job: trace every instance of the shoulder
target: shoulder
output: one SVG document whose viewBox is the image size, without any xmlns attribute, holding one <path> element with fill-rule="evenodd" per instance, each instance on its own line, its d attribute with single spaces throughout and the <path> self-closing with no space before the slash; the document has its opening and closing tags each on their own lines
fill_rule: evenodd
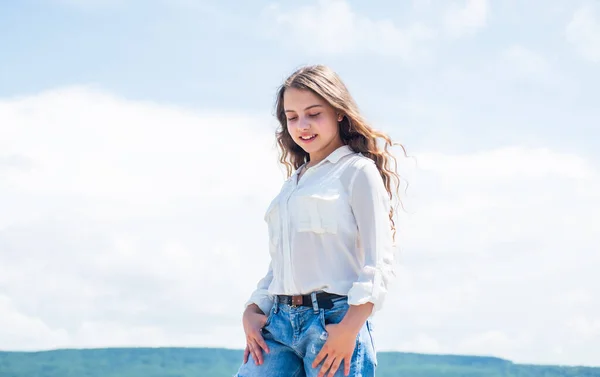
<svg viewBox="0 0 600 377">
<path fill-rule="evenodd" d="M 342 179 L 348 187 L 348 191 L 351 192 L 356 185 L 363 186 L 365 185 L 373 187 L 383 187 L 383 181 L 379 171 L 374 161 L 371 159 L 359 153 L 355 153 L 349 157 L 347 168 L 345 170 Z"/>
<path fill-rule="evenodd" d="M 371 174 L 376 173 L 378 176 L 379 174 L 377 167 L 373 160 L 365 156 L 360 153 L 355 153 L 348 157 L 349 159 L 346 171 L 344 172 L 347 176 L 354 177 L 351 179 L 355 179 L 357 175 Z"/>
<path fill-rule="evenodd" d="M 353 175 L 357 173 L 362 170 L 369 169 L 377 169 L 374 161 L 358 152 L 348 156 L 348 164 L 345 173 L 348 174 Z"/>
</svg>

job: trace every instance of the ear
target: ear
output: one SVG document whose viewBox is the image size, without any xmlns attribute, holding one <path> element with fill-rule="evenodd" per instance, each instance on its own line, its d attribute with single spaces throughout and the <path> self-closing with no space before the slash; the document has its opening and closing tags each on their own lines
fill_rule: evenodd
<svg viewBox="0 0 600 377">
<path fill-rule="evenodd" d="M 342 114 L 338 114 L 338 122 L 341 122 L 343 120 L 344 116 Z"/>
</svg>

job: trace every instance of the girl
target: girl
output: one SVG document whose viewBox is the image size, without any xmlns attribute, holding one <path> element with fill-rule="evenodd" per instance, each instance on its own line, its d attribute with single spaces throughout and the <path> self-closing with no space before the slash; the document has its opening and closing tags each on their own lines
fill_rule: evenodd
<svg viewBox="0 0 600 377">
<path fill-rule="evenodd" d="M 305 66 L 292 74 L 279 89 L 276 104 L 276 115 L 280 124 L 276 137 L 281 153 L 280 162 L 286 166 L 288 177 L 280 192 L 267 209 L 265 219 L 268 224 L 271 260 L 267 273 L 258 283 L 246 306 L 243 316 L 243 324 L 247 343 L 238 377 L 356 376 L 374 376 L 377 362 L 370 317 L 381 308 L 390 282 L 394 275 L 393 262 L 394 214 L 392 206 L 392 179 L 397 193 L 400 176 L 388 166 L 394 158 L 387 150 L 392 143 L 389 137 L 372 129 L 360 115 L 356 104 L 338 75 L 326 66 Z M 377 143 L 379 137 L 385 141 L 383 150 Z"/>
</svg>

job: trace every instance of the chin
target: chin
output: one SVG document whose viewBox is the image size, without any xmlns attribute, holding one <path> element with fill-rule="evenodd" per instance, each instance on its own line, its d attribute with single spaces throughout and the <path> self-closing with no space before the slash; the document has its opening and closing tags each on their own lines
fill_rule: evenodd
<svg viewBox="0 0 600 377">
<path fill-rule="evenodd" d="M 305 152 L 310 154 L 316 152 L 318 152 L 321 148 L 321 146 L 312 145 L 306 146 L 302 146 L 301 144 L 301 147 Z"/>
</svg>

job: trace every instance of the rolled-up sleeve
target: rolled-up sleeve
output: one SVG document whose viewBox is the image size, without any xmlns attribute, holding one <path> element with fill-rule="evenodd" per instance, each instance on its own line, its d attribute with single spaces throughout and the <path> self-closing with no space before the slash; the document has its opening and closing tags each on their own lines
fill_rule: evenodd
<svg viewBox="0 0 600 377">
<path fill-rule="evenodd" d="M 273 297 L 269 293 L 268 289 L 273 279 L 273 272 L 272 265 L 273 264 L 269 263 L 268 271 L 264 277 L 260 279 L 257 284 L 256 288 L 252 293 L 250 298 L 245 304 L 245 308 L 254 303 L 262 310 L 264 314 L 268 314 L 272 308 L 273 302 Z"/>
<path fill-rule="evenodd" d="M 389 215 L 391 201 L 386 190 L 381 176 L 375 164 L 369 162 L 355 172 L 351 185 L 350 200 L 353 213 L 357 224 L 359 247 L 362 263 L 359 274 L 348 293 L 348 303 L 352 305 L 360 305 L 371 301 L 374 305 L 373 313 L 381 308 L 386 296 L 390 282 L 395 278 L 393 237 Z"/>
</svg>

